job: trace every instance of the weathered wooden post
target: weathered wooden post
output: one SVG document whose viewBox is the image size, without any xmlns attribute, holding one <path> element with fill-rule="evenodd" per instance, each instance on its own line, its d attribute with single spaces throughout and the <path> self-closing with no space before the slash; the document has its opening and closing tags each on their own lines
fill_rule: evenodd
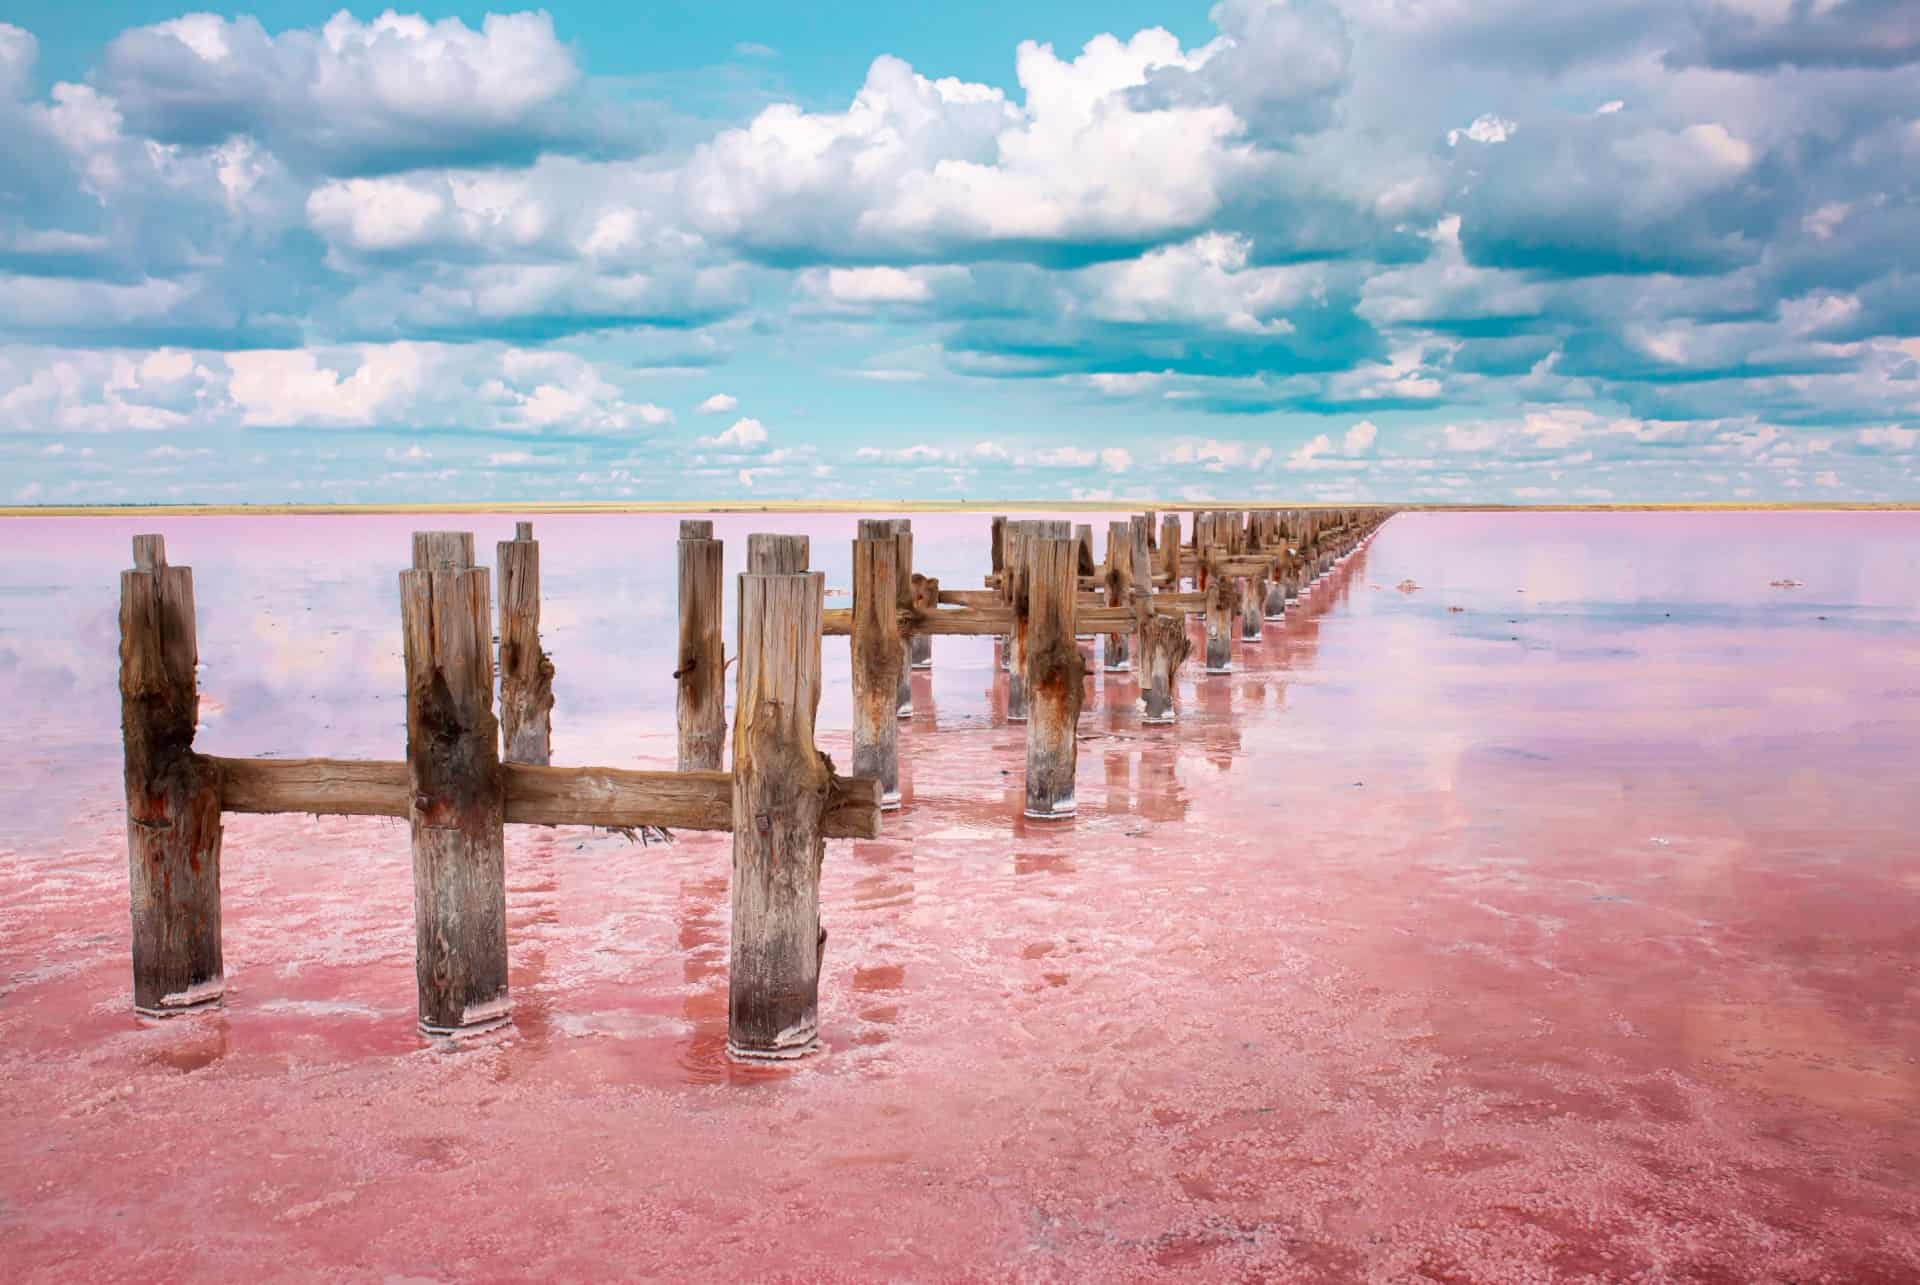
<svg viewBox="0 0 1920 1285">
<path fill-rule="evenodd" d="M 1268 582 L 1266 575 L 1257 574 L 1243 577 L 1238 582 L 1241 595 L 1240 607 L 1242 640 L 1256 642 L 1262 640 L 1262 627 Z"/>
<path fill-rule="evenodd" d="M 1107 605 L 1111 607 L 1128 607 L 1133 589 L 1133 526 L 1128 520 L 1110 521 L 1107 542 L 1107 567 L 1104 586 Z M 1105 635 L 1105 669 L 1109 672 L 1130 672 L 1129 635 L 1123 631 Z"/>
<path fill-rule="evenodd" d="M 819 971 L 826 938 L 819 921 L 819 884 L 824 851 L 824 820 L 836 781 L 829 760 L 815 748 L 814 735 L 821 680 L 822 574 L 745 574 L 739 576 L 739 643 L 732 777 L 733 852 L 728 1051 L 737 1058 L 796 1059 L 817 1047 Z M 876 557 L 895 548 L 889 534 L 856 542 L 856 559 L 863 545 Z M 886 567 L 884 602 L 892 603 L 891 566 Z M 896 655 L 899 635 L 889 620 L 889 640 Z M 880 721 L 892 731 L 891 711 Z"/>
<path fill-rule="evenodd" d="M 809 570 L 810 552 L 810 539 L 804 535 L 761 534 L 756 533 L 748 536 L 748 573 L 762 575 L 803 574 Z"/>
<path fill-rule="evenodd" d="M 995 515 L 992 519 L 990 530 L 990 571 L 1005 594 L 1005 581 L 1001 578 L 1006 569 L 1005 552 L 1005 539 L 1008 520 L 1007 515 Z M 1002 670 L 1010 669 L 1011 637 L 1004 635 L 996 639 L 999 651 L 998 664 Z"/>
<path fill-rule="evenodd" d="M 720 770 L 726 741 L 722 596 L 723 568 L 723 542 L 713 539 L 712 520 L 681 520 L 677 547 L 678 573 L 679 646 L 674 677 L 677 683 L 678 771 Z"/>
<path fill-rule="evenodd" d="M 167 566 L 162 536 L 140 534 L 133 539 L 134 569 L 121 573 L 120 668 L 129 867 L 134 1008 L 144 1015 L 162 1017 L 217 1003 L 224 991 L 220 893 L 221 808 L 217 765 L 192 750 L 198 715 L 196 627 L 191 569 Z"/>
<path fill-rule="evenodd" d="M 1077 756 L 1075 730 L 1082 702 L 1085 664 L 1074 638 L 1079 563 L 1076 539 L 1037 538 L 1029 542 L 1026 554 L 1027 602 L 1026 673 L 1030 704 L 1027 732 L 1026 817 L 1037 819 L 1065 819 L 1075 813 L 1074 782 Z"/>
<path fill-rule="evenodd" d="M 1092 577 L 1100 573 L 1093 556 L 1093 536 L 1091 524 L 1075 524 L 1071 527 L 1076 546 L 1076 575 Z M 1088 654 L 1093 655 L 1094 635 L 1077 635 L 1077 640 L 1089 643 Z"/>
<path fill-rule="evenodd" d="M 1026 628 L 1026 581 L 1025 558 L 1032 521 L 1018 520 L 1005 523 L 1003 535 L 1003 561 L 1000 586 L 1002 595 L 1012 612 L 1012 625 L 1006 640 L 1008 678 L 1006 716 L 1009 721 L 1025 721 L 1027 717 L 1027 696 L 1025 650 Z"/>
<path fill-rule="evenodd" d="M 555 671 L 550 657 L 542 650 L 539 632 L 540 612 L 540 567 L 538 542 L 533 538 L 531 522 L 517 522 L 515 540 L 497 543 L 497 558 L 501 584 L 498 614 L 500 706 L 504 761 L 545 766 L 551 763 L 551 735 L 552 685 Z"/>
<path fill-rule="evenodd" d="M 1077 547 L 1076 552 L 1076 576 L 1093 576 L 1099 573 L 1094 556 L 1093 530 L 1091 524 L 1075 524 L 1072 528 Z"/>
<path fill-rule="evenodd" d="M 1178 671 L 1192 649 L 1184 615 L 1153 612 L 1150 604 L 1142 603 L 1137 606 L 1140 682 L 1144 707 L 1142 722 L 1148 724 L 1169 724 L 1176 720 L 1173 698 Z"/>
<path fill-rule="evenodd" d="M 900 544 L 890 520 L 864 519 L 859 521 L 853 548 L 853 627 L 851 637 L 851 664 L 853 707 L 853 776 L 877 778 L 881 783 L 881 807 L 887 811 L 900 807 L 897 746 L 897 694 L 903 657 L 899 631 L 897 562 Z"/>
<path fill-rule="evenodd" d="M 1134 606 L 1143 601 L 1150 606 L 1155 582 L 1153 572 L 1151 545 L 1152 529 L 1151 515 L 1136 515 L 1131 516 L 1127 524 L 1132 564 L 1136 577 L 1133 589 Z M 1143 654 L 1139 628 L 1140 615 L 1136 610 L 1136 626 L 1132 643 L 1135 674 L 1143 674 Z"/>
<path fill-rule="evenodd" d="M 424 1034 L 464 1035 L 503 1024 L 509 1016 L 504 867 L 505 782 L 497 750 L 498 726 L 493 712 L 488 571 L 473 566 L 470 533 L 415 533 L 415 567 L 400 574 L 404 658 L 407 689 L 407 755 L 414 882 L 419 1025 Z"/>
<path fill-rule="evenodd" d="M 1284 619 L 1286 596 L 1286 571 L 1290 556 L 1287 546 L 1287 536 L 1279 512 L 1268 512 L 1263 529 L 1262 552 L 1272 559 L 1262 611 L 1265 621 L 1280 621 Z"/>
<path fill-rule="evenodd" d="M 913 605 L 913 541 L 910 519 L 892 519 L 891 523 L 898 547 L 896 552 L 897 608 L 910 610 Z M 896 717 L 910 719 L 912 712 L 912 698 L 911 675 L 913 649 L 910 635 L 903 634 L 901 638 L 901 660 L 897 684 Z"/>
<path fill-rule="evenodd" d="M 938 579 L 916 573 L 911 576 L 911 606 L 916 614 L 932 613 L 938 611 L 940 587 Z M 912 669 L 932 669 L 932 635 L 924 632 L 914 632 L 911 639 L 910 660 Z"/>
<path fill-rule="evenodd" d="M 1162 563 L 1163 584 L 1171 591 L 1178 591 L 1181 574 L 1181 525 L 1178 513 L 1168 513 L 1162 516 L 1159 541 Z"/>
<path fill-rule="evenodd" d="M 1233 588 L 1231 582 L 1220 574 L 1215 554 L 1202 564 L 1207 570 L 1205 610 L 1206 649 L 1205 672 L 1214 675 L 1231 673 L 1231 596 Z"/>
</svg>

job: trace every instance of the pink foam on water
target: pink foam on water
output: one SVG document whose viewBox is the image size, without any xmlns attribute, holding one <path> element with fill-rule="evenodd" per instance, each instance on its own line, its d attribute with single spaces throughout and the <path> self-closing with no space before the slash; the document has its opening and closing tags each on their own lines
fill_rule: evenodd
<svg viewBox="0 0 1920 1285">
<path fill-rule="evenodd" d="M 113 647 L 115 577 L 138 521 L 16 522 L 37 556 L 0 571 L 0 677 L 13 775 L 0 817 L 0 1261 L 10 1279 L 593 1279 L 634 1276 L 819 1279 L 1908 1280 L 1920 1268 L 1920 814 L 1909 761 L 1920 738 L 1920 520 L 1912 515 L 1405 515 L 1211 680 L 1187 668 L 1176 727 L 1142 726 L 1131 675 L 1096 674 L 1081 731 L 1076 820 L 1022 819 L 1023 728 L 1000 718 L 1003 687 L 984 641 L 940 638 L 902 730 L 904 804 L 878 841 L 829 845 L 820 1057 L 755 1067 L 725 1057 L 728 840 L 704 834 L 645 849 L 585 830 L 509 830 L 512 1030 L 451 1050 L 414 1033 L 410 877 L 403 823 L 229 817 L 223 854 L 227 992 L 219 1011 L 153 1024 L 131 1014 Z M 486 562 L 506 519 L 207 519 L 164 523 L 172 561 L 196 568 L 208 752 L 400 756 L 397 572 L 415 525 L 472 526 Z M 671 518 L 540 517 L 559 762 L 671 764 Z M 985 518 L 916 517 L 919 563 L 953 586 L 979 582 Z M 845 585 L 850 517 L 720 518 L 734 571 L 748 530 L 807 530 L 830 585 Z M 847 762 L 847 652 L 829 639 L 820 743 Z"/>
</svg>

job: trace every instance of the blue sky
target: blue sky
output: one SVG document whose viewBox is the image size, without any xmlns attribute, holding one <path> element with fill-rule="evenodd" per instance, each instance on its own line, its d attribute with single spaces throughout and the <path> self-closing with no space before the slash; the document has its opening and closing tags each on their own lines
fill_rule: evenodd
<svg viewBox="0 0 1920 1285">
<path fill-rule="evenodd" d="M 0 27 L 0 502 L 819 498 L 1224 498 L 1485 501 L 1920 498 L 1920 7 L 1909 0 L 1229 0 L 1219 5 L 835 6 L 831 23 L 773 3 L 555 4 L 540 12 L 338 10 L 278 0 L 216 15 L 140 0 L 13 0 Z"/>
</svg>

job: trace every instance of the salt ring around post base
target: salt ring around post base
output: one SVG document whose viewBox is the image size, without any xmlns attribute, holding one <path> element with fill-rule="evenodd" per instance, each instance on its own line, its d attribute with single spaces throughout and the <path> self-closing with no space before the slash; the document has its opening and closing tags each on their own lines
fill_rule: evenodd
<svg viewBox="0 0 1920 1285">
<path fill-rule="evenodd" d="M 511 1013 L 504 1013 L 493 1018 L 453 1028 L 442 1027 L 422 1021 L 417 1024 L 420 1034 L 431 1039 L 457 1041 L 473 1038 L 505 1029 L 512 1025 Z"/>
<path fill-rule="evenodd" d="M 736 1061 L 749 1062 L 778 1062 L 795 1060 L 819 1051 L 822 1047 L 816 1035 L 810 1038 L 803 1044 L 775 1050 L 752 1050 L 739 1048 L 730 1039 L 725 1047 L 728 1057 Z"/>
</svg>

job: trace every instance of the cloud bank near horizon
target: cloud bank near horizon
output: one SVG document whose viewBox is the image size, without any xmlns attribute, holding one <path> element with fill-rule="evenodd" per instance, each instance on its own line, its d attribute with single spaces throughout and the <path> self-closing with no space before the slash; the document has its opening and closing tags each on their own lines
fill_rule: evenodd
<svg viewBox="0 0 1920 1285">
<path fill-rule="evenodd" d="M 13 154 L 0 185 L 0 437 L 18 501 L 954 496 L 1465 499 L 1852 499 L 1914 496 L 1920 421 L 1920 12 L 1898 0 L 1623 0 L 1602 7 L 1563 0 L 1223 0 L 1197 46 L 1158 29 L 1092 36 L 1077 52 L 1021 43 L 1008 87 L 967 82 L 876 50 L 863 82 L 827 107 L 778 96 L 732 120 L 699 121 L 593 73 L 558 12 L 491 15 L 479 24 L 392 13 L 271 32 L 254 19 L 192 14 L 118 34 L 82 80 L 41 83 L 35 33 L 0 22 L 0 118 Z M 778 50 L 742 46 L 741 58 L 777 68 Z"/>
</svg>

